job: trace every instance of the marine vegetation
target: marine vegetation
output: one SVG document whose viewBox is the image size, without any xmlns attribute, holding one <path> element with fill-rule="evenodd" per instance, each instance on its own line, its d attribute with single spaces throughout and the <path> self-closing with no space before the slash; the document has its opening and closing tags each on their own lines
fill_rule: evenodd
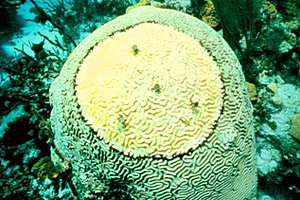
<svg viewBox="0 0 300 200">
<path fill-rule="evenodd" d="M 255 62 L 259 56 L 262 56 L 267 54 L 274 59 L 272 63 L 276 68 L 284 74 L 283 77 L 292 77 L 299 76 L 299 63 L 298 65 L 296 55 L 299 51 L 299 44 L 297 45 L 297 35 L 299 35 L 299 28 L 297 29 L 299 22 L 293 21 L 300 12 L 299 7 L 299 2 L 297 5 L 296 1 L 287 1 L 288 3 L 282 3 L 282 1 L 273 1 L 274 5 L 270 1 L 256 0 L 241 0 L 237 1 L 233 0 L 212 0 L 213 3 L 220 20 L 223 36 L 233 49 L 235 49 L 243 67 L 244 72 L 249 74 L 248 80 L 257 82 L 258 74 L 262 70 Z M 278 12 L 275 5 L 277 5 L 285 13 L 286 21 L 285 23 L 283 19 Z M 273 66 L 267 67 L 270 73 L 274 72 Z M 282 66 L 287 66 L 285 65 L 292 66 L 287 69 L 283 69 Z M 293 51 L 289 52 L 288 47 Z M 286 64 L 287 59 L 290 63 Z M 292 46 L 296 46 L 296 48 L 292 48 Z"/>
</svg>

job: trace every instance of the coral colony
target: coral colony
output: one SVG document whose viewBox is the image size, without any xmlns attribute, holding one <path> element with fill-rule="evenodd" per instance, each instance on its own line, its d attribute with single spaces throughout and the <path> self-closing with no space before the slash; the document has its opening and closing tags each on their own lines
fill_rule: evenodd
<svg viewBox="0 0 300 200">
<path fill-rule="evenodd" d="M 0 99 L 0 199 L 95 200 L 181 200 L 277 200 L 300 199 L 300 39 L 300 1 L 290 0 L 238 0 L 75 0 L 1 0 L 0 5 Z"/>
</svg>

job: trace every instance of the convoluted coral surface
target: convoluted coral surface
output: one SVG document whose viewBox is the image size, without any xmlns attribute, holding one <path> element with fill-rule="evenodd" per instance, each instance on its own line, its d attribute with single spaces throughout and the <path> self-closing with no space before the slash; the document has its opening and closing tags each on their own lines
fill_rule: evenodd
<svg viewBox="0 0 300 200">
<path fill-rule="evenodd" d="M 66 62 L 59 76 L 53 83 L 50 91 L 52 108 L 51 119 L 52 128 L 55 134 L 55 144 L 58 150 L 71 163 L 74 175 L 73 180 L 83 198 L 98 198 L 112 186 L 108 183 L 121 182 L 130 192 L 130 197 L 134 199 L 255 199 L 256 189 L 256 172 L 254 158 L 255 149 L 252 120 L 252 107 L 246 93 L 245 82 L 239 62 L 230 48 L 216 32 L 199 20 L 181 12 L 150 7 L 135 8 L 125 15 L 117 18 L 99 28 L 86 39 L 75 49 Z M 59 160 L 53 151 L 53 160 L 59 164 Z"/>
<path fill-rule="evenodd" d="M 156 157 L 161 155 L 170 156 L 188 152 L 190 149 L 194 149 L 204 142 L 207 137 L 212 133 L 214 123 L 220 115 L 223 91 L 218 68 L 212 57 L 208 53 L 196 40 L 173 28 L 153 23 L 143 23 L 123 32 L 114 34 L 113 36 L 97 45 L 83 62 L 77 75 L 76 84 L 76 91 L 79 104 L 82 108 L 82 114 L 104 141 L 116 149 L 124 152 L 133 156 L 156 155 Z M 132 49 L 133 45 L 137 50 Z"/>
</svg>

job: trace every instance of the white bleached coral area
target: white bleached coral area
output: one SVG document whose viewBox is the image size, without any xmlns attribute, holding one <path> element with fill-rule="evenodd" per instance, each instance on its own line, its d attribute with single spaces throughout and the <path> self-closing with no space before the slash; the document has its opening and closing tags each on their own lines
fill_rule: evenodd
<svg viewBox="0 0 300 200">
<path fill-rule="evenodd" d="M 291 126 L 291 121 L 294 115 L 300 113 L 300 88 L 294 85 L 285 83 L 283 81 L 280 77 L 276 76 L 278 77 L 263 79 L 261 82 L 265 84 L 266 86 L 274 83 L 277 85 L 277 89 L 276 93 L 272 92 L 273 91 L 268 91 L 267 87 L 266 87 L 260 91 L 260 95 L 271 95 L 271 100 L 265 105 L 271 113 L 271 120 L 276 127 L 275 129 L 267 123 L 262 124 L 259 131 L 262 135 L 269 136 L 277 140 L 293 140 L 289 133 Z M 280 103 L 275 103 L 278 99 Z"/>
<path fill-rule="evenodd" d="M 269 148 L 264 148 L 259 150 L 257 153 L 257 167 L 260 174 L 265 175 L 276 170 L 276 169 L 279 165 L 279 163 L 282 159 L 281 158 L 281 154 L 279 150 L 275 149 L 274 150 L 272 146 L 267 147 Z"/>
<path fill-rule="evenodd" d="M 261 180 L 272 180 L 267 183 L 269 188 L 277 188 L 283 179 L 290 179 L 286 177 L 300 178 L 299 170 L 300 162 L 300 143 L 290 133 L 292 124 L 292 120 L 295 115 L 300 113 L 300 90 L 299 86 L 287 83 L 279 76 L 271 76 L 261 75 L 260 78 L 261 87 L 258 92 L 262 105 L 261 111 L 260 115 L 264 118 L 264 121 L 260 121 L 259 123 L 256 140 L 257 140 L 257 154 L 256 152 L 258 174 Z M 290 189 L 296 191 L 300 189 L 292 181 L 288 183 Z M 273 193 L 267 190 L 262 192 L 269 195 L 266 199 L 271 199 Z M 279 198 L 285 200 L 284 195 Z M 261 197 L 260 199 L 265 199 Z"/>
</svg>

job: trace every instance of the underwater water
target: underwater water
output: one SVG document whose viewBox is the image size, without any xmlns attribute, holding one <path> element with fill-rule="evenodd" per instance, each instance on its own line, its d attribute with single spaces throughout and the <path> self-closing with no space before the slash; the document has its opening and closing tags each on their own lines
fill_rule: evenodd
<svg viewBox="0 0 300 200">
<path fill-rule="evenodd" d="M 101 174 L 101 183 L 96 180 L 89 180 L 91 184 L 90 192 L 82 196 L 78 190 L 78 184 L 72 171 L 72 160 L 61 166 L 57 165 L 55 155 L 60 153 L 54 141 L 56 134 L 50 115 L 53 106 L 50 102 L 49 88 L 60 72 L 62 67 L 75 48 L 94 31 L 108 22 L 141 6 L 152 6 L 158 9 L 170 9 L 191 15 L 207 24 L 225 39 L 241 63 L 247 86 L 247 94 L 253 107 L 253 124 L 255 140 L 255 157 L 257 180 L 257 195 L 252 199 L 267 200 L 285 200 L 300 199 L 300 32 L 300 2 L 292 0 L 283 1 L 277 0 L 242 0 L 235 3 L 227 0 L 154 0 L 52 0 L 48 1 L 36 0 L 2 0 L 0 4 L 0 79 L 0 183 L 0 198 L 9 200 L 14 199 L 135 199 L 135 186 L 130 185 L 124 177 L 106 180 Z M 150 89 L 157 96 L 165 89 L 158 84 L 154 84 Z M 132 45 L 131 50 L 132 56 L 137 56 L 142 52 L 139 45 Z M 201 105 L 189 99 L 190 105 L 195 113 Z M 128 124 L 121 115 L 118 120 L 124 130 Z M 190 195 L 188 199 L 199 199 Z M 191 123 L 186 120 L 184 124 Z M 94 188 L 94 184 L 100 187 Z"/>
</svg>

